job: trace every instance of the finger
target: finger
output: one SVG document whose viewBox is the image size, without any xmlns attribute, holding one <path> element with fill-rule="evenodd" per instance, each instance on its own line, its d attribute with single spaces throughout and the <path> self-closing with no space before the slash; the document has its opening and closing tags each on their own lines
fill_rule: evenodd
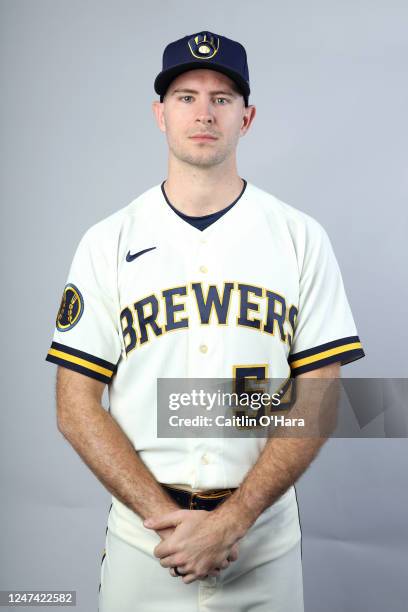
<svg viewBox="0 0 408 612">
<path fill-rule="evenodd" d="M 197 580 L 196 576 L 193 574 L 188 574 L 182 577 L 182 580 L 185 584 L 189 584 Z"/>
<path fill-rule="evenodd" d="M 230 566 L 230 561 L 227 559 L 223 561 L 220 565 L 220 569 L 225 569 Z"/>
<path fill-rule="evenodd" d="M 170 528 L 162 530 L 157 530 L 157 532 L 159 536 L 162 540 L 165 539 L 174 533 L 174 527 Z"/>
<path fill-rule="evenodd" d="M 170 542 L 169 544 L 169 540 L 171 540 L 171 536 L 170 537 L 166 539 L 161 541 L 154 549 L 153 552 L 155 556 L 161 559 L 175 554 L 177 552 L 174 547 L 174 543 Z"/>
<path fill-rule="evenodd" d="M 155 529 L 162 529 L 178 525 L 183 519 L 185 514 L 183 510 L 177 510 L 172 512 L 165 514 L 159 517 L 150 517 L 144 520 L 143 524 L 146 528 Z"/>
<path fill-rule="evenodd" d="M 178 578 L 181 577 L 180 574 L 183 575 L 187 575 L 188 573 L 189 572 L 185 571 L 183 566 L 172 566 L 174 567 L 169 568 L 169 572 L 171 576 Z M 177 567 L 177 569 L 179 573 L 177 573 L 175 567 Z"/>
<path fill-rule="evenodd" d="M 182 579 L 184 583 L 189 584 L 195 581 L 196 580 L 205 580 L 207 577 L 212 576 L 219 576 L 221 571 L 218 567 L 208 571 L 208 573 L 204 576 L 202 576 L 198 577 L 197 575 L 193 574 L 185 574 Z M 181 574 L 182 570 L 179 566 L 178 567 L 178 568 Z"/>
<path fill-rule="evenodd" d="M 175 567 L 175 566 L 179 567 L 181 565 L 179 561 L 181 561 L 174 555 L 169 555 L 169 556 L 162 558 L 158 559 L 162 567 L 167 568 Z"/>
<path fill-rule="evenodd" d="M 226 558 L 228 559 L 232 562 L 236 561 L 238 559 L 239 553 L 239 548 L 237 544 L 232 547 L 229 556 Z"/>
</svg>

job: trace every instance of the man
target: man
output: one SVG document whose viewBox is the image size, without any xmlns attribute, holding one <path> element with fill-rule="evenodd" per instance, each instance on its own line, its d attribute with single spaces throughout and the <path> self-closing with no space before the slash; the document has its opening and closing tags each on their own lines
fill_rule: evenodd
<svg viewBox="0 0 408 612">
<path fill-rule="evenodd" d="M 339 366 L 364 356 L 344 289 L 341 274 L 326 233 L 317 221 L 239 177 L 235 156 L 239 140 L 251 128 L 256 108 L 248 103 L 250 91 L 246 52 L 241 44 L 210 32 L 201 32 L 170 43 L 163 53 L 163 67 L 154 84 L 160 99 L 152 104 L 158 128 L 167 136 L 168 178 L 112 215 L 88 229 L 79 244 L 69 272 L 47 360 L 58 364 L 57 387 L 58 427 L 112 495 L 101 574 L 99 612 L 224 610 L 237 611 L 300 612 L 303 608 L 300 529 L 294 484 L 316 455 L 324 437 L 202 437 L 160 437 L 157 432 L 157 379 L 225 378 L 241 383 L 244 379 L 339 378 Z M 104 410 L 100 401 L 106 383 L 109 391 L 110 412 Z"/>
</svg>

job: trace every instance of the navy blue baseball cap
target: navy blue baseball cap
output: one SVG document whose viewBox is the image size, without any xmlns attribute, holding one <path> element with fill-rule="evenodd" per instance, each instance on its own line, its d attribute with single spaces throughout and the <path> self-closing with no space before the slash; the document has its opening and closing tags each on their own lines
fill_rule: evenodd
<svg viewBox="0 0 408 612">
<path fill-rule="evenodd" d="M 202 68 L 215 70 L 228 76 L 236 83 L 244 98 L 247 107 L 250 92 L 249 75 L 245 48 L 239 43 L 225 37 L 207 31 L 203 31 L 198 33 L 186 36 L 167 45 L 163 54 L 162 70 L 157 76 L 154 83 L 154 88 L 162 101 L 169 85 L 174 78 L 187 71 Z"/>
</svg>

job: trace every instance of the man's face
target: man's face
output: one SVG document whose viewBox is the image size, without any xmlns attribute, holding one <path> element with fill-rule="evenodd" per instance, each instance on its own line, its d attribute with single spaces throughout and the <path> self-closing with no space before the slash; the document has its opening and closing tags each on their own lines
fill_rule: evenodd
<svg viewBox="0 0 408 612">
<path fill-rule="evenodd" d="M 160 129 L 165 132 L 171 153 L 179 160 L 195 166 L 210 167 L 221 163 L 229 157 L 234 155 L 239 138 L 246 132 L 255 114 L 255 106 L 245 107 L 243 97 L 232 80 L 224 74 L 209 69 L 196 69 L 181 74 L 172 81 L 165 95 L 163 103 L 155 102 L 153 106 Z"/>
</svg>

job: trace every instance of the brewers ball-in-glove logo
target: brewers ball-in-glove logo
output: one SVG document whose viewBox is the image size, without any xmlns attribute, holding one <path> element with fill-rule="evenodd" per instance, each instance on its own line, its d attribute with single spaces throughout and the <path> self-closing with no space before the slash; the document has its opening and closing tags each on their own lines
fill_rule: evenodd
<svg viewBox="0 0 408 612">
<path fill-rule="evenodd" d="M 189 40 L 188 43 L 191 52 L 194 57 L 198 59 L 210 59 L 214 57 L 217 52 L 219 48 L 219 38 L 211 33 L 209 32 L 202 32 Z"/>
<path fill-rule="evenodd" d="M 82 295 L 78 288 L 72 284 L 67 284 L 64 289 L 60 307 L 56 319 L 56 326 L 59 331 L 67 331 L 76 325 L 81 317 L 84 309 L 84 303 Z"/>
</svg>

